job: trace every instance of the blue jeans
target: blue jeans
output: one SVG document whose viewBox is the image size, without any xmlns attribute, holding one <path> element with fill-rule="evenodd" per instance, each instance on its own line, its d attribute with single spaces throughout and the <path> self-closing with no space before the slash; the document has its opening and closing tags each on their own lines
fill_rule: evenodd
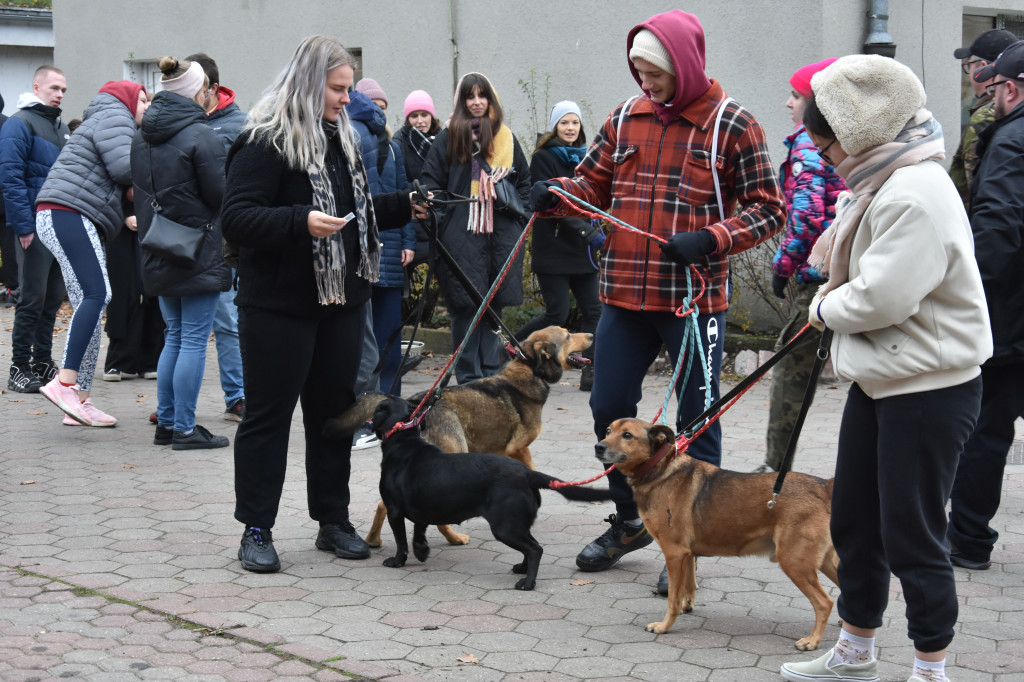
<svg viewBox="0 0 1024 682">
<path fill-rule="evenodd" d="M 217 307 L 219 291 L 197 295 L 174 297 L 159 296 L 160 306 L 166 325 L 164 347 L 159 359 L 157 387 L 158 405 L 158 425 L 184 433 L 191 432 L 195 425 L 195 411 L 205 367 L 207 345 Z"/>
<path fill-rule="evenodd" d="M 456 382 L 461 385 L 477 379 L 489 377 L 497 374 L 509 358 L 493 329 L 492 324 L 485 315 L 466 341 L 463 352 L 455 366 Z M 450 310 L 453 352 L 463 340 L 470 328 L 476 309 Z M 490 307 L 500 318 L 503 308 L 492 303 Z"/>
<path fill-rule="evenodd" d="M 603 439 L 608 425 L 616 419 L 637 416 L 637 406 L 642 396 L 642 383 L 650 366 L 664 344 L 674 365 L 681 349 L 685 322 L 670 312 L 633 311 L 606 304 L 597 328 L 594 360 L 595 378 L 590 401 L 597 439 Z M 676 390 L 679 401 L 676 432 L 705 410 L 705 394 L 710 390 L 712 403 L 719 398 L 719 382 L 724 341 L 725 316 L 724 312 L 699 315 L 700 336 L 705 359 L 709 366 L 710 387 L 705 386 L 705 373 L 698 361 L 693 364 L 687 384 L 682 385 L 686 367 L 686 358 Z M 716 422 L 690 445 L 688 455 L 721 466 L 721 426 Z M 625 520 L 638 518 L 638 512 L 625 477 L 614 469 L 609 475 L 609 487 L 628 494 L 630 502 L 616 502 L 618 515 Z"/>
<path fill-rule="evenodd" d="M 217 351 L 221 387 L 224 393 L 225 405 L 229 406 L 237 400 L 244 397 L 241 354 L 239 344 L 238 321 L 238 311 L 234 301 L 236 292 L 232 290 L 220 293 L 213 322 L 213 329 Z"/>
<path fill-rule="evenodd" d="M 379 391 L 379 375 L 376 371 L 379 358 L 376 339 L 373 332 L 372 307 L 372 299 L 366 302 L 362 312 L 364 329 L 361 346 L 360 362 L 354 388 L 356 397 L 366 392 Z"/>
<path fill-rule="evenodd" d="M 378 358 L 387 351 L 379 376 L 380 391 L 395 395 L 401 395 L 401 379 L 398 374 L 401 363 L 402 353 L 401 339 L 399 334 L 392 340 L 392 336 L 402 323 L 402 295 L 403 291 L 401 287 L 390 287 L 372 286 L 372 318 L 373 334 L 377 344 Z M 390 348 L 386 348 L 389 341 L 392 341 Z"/>
</svg>

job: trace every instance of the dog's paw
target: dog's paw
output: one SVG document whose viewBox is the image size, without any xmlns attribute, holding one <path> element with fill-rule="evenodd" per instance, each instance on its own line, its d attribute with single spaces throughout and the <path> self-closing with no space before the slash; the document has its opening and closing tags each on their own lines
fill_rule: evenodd
<svg viewBox="0 0 1024 682">
<path fill-rule="evenodd" d="M 799 650 L 804 651 L 811 651 L 817 649 L 820 644 L 820 638 L 814 638 L 813 635 L 799 640 L 795 643 L 795 647 Z"/>
<path fill-rule="evenodd" d="M 527 578 L 523 578 L 518 581 L 515 586 L 516 589 L 526 591 L 533 590 L 535 587 L 535 580 L 531 580 Z"/>
<path fill-rule="evenodd" d="M 468 544 L 470 539 L 468 535 L 461 533 L 451 532 L 446 538 L 449 544 L 454 545 L 464 545 Z"/>
<path fill-rule="evenodd" d="M 387 567 L 397 568 L 402 567 L 405 565 L 407 557 L 404 555 L 397 555 L 393 557 L 388 558 L 383 561 L 383 565 Z"/>
<path fill-rule="evenodd" d="M 694 603 L 694 598 L 687 598 L 683 597 L 681 604 L 681 611 L 685 613 L 691 613 L 693 609 Z"/>
<path fill-rule="evenodd" d="M 661 634 L 667 631 L 668 628 L 664 626 L 663 622 L 655 622 L 647 625 L 645 629 L 649 632 L 652 632 L 657 634 Z"/>
<path fill-rule="evenodd" d="M 430 554 L 430 546 L 425 542 L 421 543 L 415 542 L 413 544 L 413 551 L 415 558 L 421 562 L 426 561 Z"/>
<path fill-rule="evenodd" d="M 370 547 L 375 548 L 380 548 L 382 544 L 381 534 L 378 532 L 368 534 L 365 538 L 365 541 Z"/>
<path fill-rule="evenodd" d="M 524 574 L 527 572 L 526 563 L 525 561 L 520 563 L 513 565 L 512 572 L 516 574 Z"/>
</svg>

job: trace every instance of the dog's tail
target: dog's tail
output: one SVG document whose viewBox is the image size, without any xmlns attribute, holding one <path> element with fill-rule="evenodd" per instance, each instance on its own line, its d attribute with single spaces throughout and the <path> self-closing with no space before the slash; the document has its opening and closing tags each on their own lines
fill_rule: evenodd
<svg viewBox="0 0 1024 682">
<path fill-rule="evenodd" d="M 331 440 L 340 440 L 351 437 L 365 422 L 370 421 L 377 405 L 389 396 L 375 392 L 368 392 L 358 397 L 354 403 L 344 412 L 340 415 L 327 421 L 323 431 L 324 437 Z"/>
<path fill-rule="evenodd" d="M 531 486 L 538 490 L 552 489 L 570 500 L 579 501 L 593 501 L 620 500 L 625 501 L 626 495 L 608 488 L 594 488 L 575 485 L 560 487 L 552 487 L 551 483 L 565 483 L 559 479 L 539 471 L 530 471 L 527 475 L 527 479 Z"/>
</svg>

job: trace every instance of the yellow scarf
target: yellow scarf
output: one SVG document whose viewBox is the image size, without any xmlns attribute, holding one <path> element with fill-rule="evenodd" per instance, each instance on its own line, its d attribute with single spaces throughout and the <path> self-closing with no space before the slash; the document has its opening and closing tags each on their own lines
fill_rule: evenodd
<svg viewBox="0 0 1024 682">
<path fill-rule="evenodd" d="M 493 139 L 491 152 L 485 160 L 491 170 L 489 174 L 481 168 L 479 174 L 471 178 L 470 196 L 478 202 L 469 205 L 470 210 L 467 230 L 476 234 L 493 232 L 493 202 L 495 195 L 494 184 L 506 177 L 512 168 L 514 156 L 514 138 L 510 129 L 502 124 Z"/>
</svg>

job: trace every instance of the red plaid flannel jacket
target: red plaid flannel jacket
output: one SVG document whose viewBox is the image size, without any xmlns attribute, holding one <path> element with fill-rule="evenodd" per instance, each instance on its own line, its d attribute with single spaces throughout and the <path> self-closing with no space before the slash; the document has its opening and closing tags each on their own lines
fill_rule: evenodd
<svg viewBox="0 0 1024 682">
<path fill-rule="evenodd" d="M 716 162 L 726 219 L 720 218 L 710 163 L 713 130 L 718 109 L 727 95 L 714 79 L 710 89 L 664 126 L 646 95 L 627 102 L 612 111 L 576 171 L 576 177 L 557 180 L 565 190 L 640 229 L 666 239 L 679 232 L 709 228 L 717 243 L 716 252 L 697 265 L 709 288 L 699 303 L 700 311 L 714 313 L 728 309 L 729 255 L 739 253 L 762 242 L 785 226 L 786 211 L 774 168 L 768 156 L 764 131 L 751 113 L 735 102 L 728 102 L 721 123 Z M 606 303 L 632 310 L 671 311 L 682 305 L 687 292 L 685 270 L 664 257 L 657 243 L 623 229 L 612 229 L 604 246 L 600 282 L 600 298 Z M 563 199 L 552 215 L 570 215 L 576 211 Z M 629 105 L 624 119 L 623 107 Z"/>
</svg>

